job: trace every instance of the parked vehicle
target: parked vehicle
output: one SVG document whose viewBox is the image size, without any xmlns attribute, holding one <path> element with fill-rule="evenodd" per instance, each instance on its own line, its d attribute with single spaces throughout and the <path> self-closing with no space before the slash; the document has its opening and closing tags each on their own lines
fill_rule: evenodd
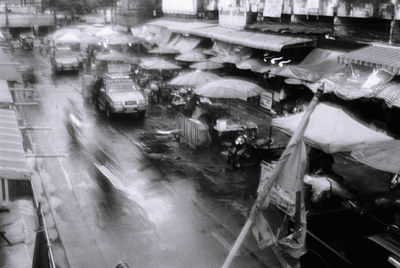
<svg viewBox="0 0 400 268">
<path fill-rule="evenodd" d="M 74 52 L 68 47 L 56 47 L 53 52 L 50 59 L 53 71 L 53 72 L 66 71 L 78 71 L 81 63 L 80 60 Z"/>
<path fill-rule="evenodd" d="M 20 34 L 19 37 L 20 47 L 25 50 L 33 50 L 34 46 L 34 42 L 35 38 L 33 34 L 29 33 L 22 33 L 24 34 Z"/>
<path fill-rule="evenodd" d="M 103 77 L 99 77 L 94 83 L 92 87 L 94 102 L 98 111 L 104 111 L 109 119 L 116 114 L 136 114 L 140 118 L 144 118 L 148 104 L 147 98 L 137 85 L 126 75 L 116 74 L 107 74 Z"/>
<path fill-rule="evenodd" d="M 240 168 L 244 165 L 250 165 L 259 164 L 263 160 L 273 160 L 278 159 L 284 148 L 279 148 L 274 145 L 274 140 L 258 139 L 255 138 L 254 133 L 250 136 L 243 130 L 237 137 L 234 142 L 232 146 L 228 151 L 228 163 L 232 164 L 232 166 L 236 168 Z"/>
</svg>

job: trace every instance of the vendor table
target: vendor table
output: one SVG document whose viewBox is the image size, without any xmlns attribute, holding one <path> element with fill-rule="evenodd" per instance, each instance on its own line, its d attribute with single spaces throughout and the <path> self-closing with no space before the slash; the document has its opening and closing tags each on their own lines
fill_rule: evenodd
<svg viewBox="0 0 400 268">
<path fill-rule="evenodd" d="M 239 122 L 229 119 L 218 119 L 215 126 L 213 128 L 217 133 L 218 139 L 221 141 L 226 141 L 233 142 L 237 135 L 239 131 L 245 131 L 249 134 L 251 133 L 255 134 L 258 130 L 258 129 L 257 125 L 253 122 Z"/>
</svg>

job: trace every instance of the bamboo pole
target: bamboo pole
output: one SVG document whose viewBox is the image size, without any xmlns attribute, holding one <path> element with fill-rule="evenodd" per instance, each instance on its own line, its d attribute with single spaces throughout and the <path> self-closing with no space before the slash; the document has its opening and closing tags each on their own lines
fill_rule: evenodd
<svg viewBox="0 0 400 268">
<path fill-rule="evenodd" d="M 269 194 L 269 190 L 273 184 L 273 182 L 269 182 L 269 188 L 260 193 L 252 208 L 249 216 L 245 224 L 240 233 L 223 264 L 222 268 L 229 268 L 235 256 L 243 242 L 254 221 L 255 217 L 259 212 L 261 206 Z M 297 129 L 290 140 L 288 145 L 283 153 L 285 156 L 289 147 L 294 144 L 297 143 L 300 137 L 304 136 L 305 129 L 309 119 L 317 104 L 319 99 L 323 92 L 323 85 L 314 96 Z M 280 172 L 276 167 L 271 177 L 275 177 L 275 173 Z"/>
</svg>

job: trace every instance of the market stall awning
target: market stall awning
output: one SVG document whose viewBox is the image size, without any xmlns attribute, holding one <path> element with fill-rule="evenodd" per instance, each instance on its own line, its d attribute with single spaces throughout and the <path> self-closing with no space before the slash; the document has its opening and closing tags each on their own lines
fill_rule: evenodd
<svg viewBox="0 0 400 268">
<path fill-rule="evenodd" d="M 252 59 L 248 58 L 250 59 L 246 59 L 235 64 L 238 69 L 242 69 L 247 70 L 245 69 L 252 70 L 252 71 L 261 69 L 269 65 L 260 60 L 256 59 Z"/>
<path fill-rule="evenodd" d="M 314 93 L 323 84 L 325 93 L 331 92 L 345 100 L 350 100 L 362 98 L 375 98 L 381 86 L 383 86 L 393 79 L 393 74 L 381 69 L 375 69 L 370 67 L 360 66 L 348 65 L 344 72 L 339 72 L 323 78 L 315 83 L 305 83 Z"/>
<path fill-rule="evenodd" d="M 357 147 L 352 151 L 351 155 L 358 161 L 371 167 L 382 171 L 396 174 L 400 173 L 400 140 L 393 140 L 391 141 L 380 142 L 374 143 L 368 143 Z"/>
<path fill-rule="evenodd" d="M 208 72 L 204 72 L 199 70 L 195 70 L 197 71 L 185 72 L 180 74 L 169 82 L 170 85 L 183 86 L 198 86 L 203 85 L 209 82 L 221 79 L 221 77 L 215 74 Z"/>
<path fill-rule="evenodd" d="M 223 68 L 224 66 L 223 64 L 209 61 L 204 61 L 206 62 L 201 62 L 195 63 L 191 65 L 190 64 L 190 68 L 194 69 L 203 70 L 214 70 Z"/>
<path fill-rule="evenodd" d="M 395 107 L 400 108 L 400 81 L 395 80 L 397 81 L 390 81 L 390 82 L 386 84 L 380 85 L 374 88 L 375 94 L 375 98 L 382 99 L 383 99 L 388 106 L 389 107 Z"/>
<path fill-rule="evenodd" d="M 396 47 L 386 46 L 381 46 L 373 45 L 350 52 L 345 54 L 338 57 L 339 63 L 346 64 L 351 63 L 370 67 L 383 69 L 389 72 L 396 74 L 400 74 L 400 48 Z"/>
<path fill-rule="evenodd" d="M 0 105 L 5 104 L 12 104 L 13 102 L 13 100 L 8 86 L 7 81 L 3 80 L 0 80 Z"/>
<path fill-rule="evenodd" d="M 131 32 L 133 36 L 134 37 L 138 39 L 143 41 L 145 43 L 161 45 L 166 45 L 169 41 L 171 38 L 172 33 L 173 32 L 164 30 L 160 27 L 146 24 L 144 25 L 137 26 L 131 28 Z"/>
<path fill-rule="evenodd" d="M 201 49 L 194 49 L 194 50 L 181 54 L 175 57 L 176 60 L 188 62 L 200 62 L 207 61 L 207 57 L 206 56 L 202 51 Z"/>
<path fill-rule="evenodd" d="M 332 26 L 322 23 L 314 23 L 305 25 L 303 24 L 286 23 L 272 22 L 262 21 L 264 22 L 258 22 L 247 27 L 250 29 L 256 29 L 262 31 L 266 31 L 280 33 L 303 34 L 308 34 L 319 35 L 323 34 L 332 33 Z"/>
<path fill-rule="evenodd" d="M 247 98 L 253 97 L 259 95 L 261 95 L 264 90 L 256 84 L 245 80 L 228 78 L 224 78 L 211 82 L 207 83 L 202 86 L 197 88 L 194 93 L 200 96 L 214 98 L 234 99 L 238 99 L 247 100 Z"/>
<path fill-rule="evenodd" d="M 23 180 L 29 179 L 29 170 L 26 161 L 22 143 L 22 137 L 20 132 L 16 115 L 15 111 L 6 109 L 0 109 L 0 174 L 0 178 L 6 179 L 10 179 Z"/>
<path fill-rule="evenodd" d="M 184 36 L 180 34 L 174 34 L 168 43 L 167 46 L 179 51 L 181 53 L 185 53 L 191 51 L 197 47 L 200 44 L 201 40 L 201 38 L 189 36 L 191 37 Z"/>
<path fill-rule="evenodd" d="M 275 75 L 289 78 L 293 78 L 312 82 L 316 81 L 324 77 L 328 77 L 334 74 L 338 73 L 342 73 L 346 70 L 346 66 L 338 63 L 337 61 L 337 57 L 343 54 L 342 52 L 324 49 L 316 48 L 299 64 L 287 65 L 283 67 L 278 67 L 271 69 L 271 74 Z"/>
<path fill-rule="evenodd" d="M 212 22 L 208 21 L 207 22 L 203 21 L 193 20 L 181 20 L 181 21 L 165 19 L 157 19 L 159 20 L 154 20 L 147 23 L 145 24 L 147 25 L 161 27 L 166 28 L 171 31 L 176 33 L 189 34 L 190 34 L 192 30 L 211 26 L 216 25 L 216 21 Z"/>
<path fill-rule="evenodd" d="M 310 46 L 312 47 L 316 45 L 316 41 L 312 39 L 308 38 L 286 36 L 273 34 L 267 34 L 248 31 L 244 31 L 226 28 L 219 26 L 211 26 L 191 30 L 191 34 L 199 36 L 213 39 L 225 42 L 244 46 L 256 49 L 258 49 L 279 52 L 283 49 L 288 48 Z"/>
<path fill-rule="evenodd" d="M 174 70 L 181 69 L 181 67 L 168 61 L 158 58 L 149 58 L 147 59 L 143 59 L 141 63 L 140 62 L 140 67 L 147 70 Z"/>
<path fill-rule="evenodd" d="M 352 151 L 355 147 L 367 142 L 379 142 L 393 140 L 393 138 L 385 134 L 369 128 L 354 119 L 339 107 L 333 105 L 320 102 L 311 116 L 309 124 L 305 133 L 305 141 L 311 146 L 322 150 L 327 153 L 331 153 Z M 275 118 L 272 122 L 273 126 L 287 134 L 292 135 L 297 128 L 304 112 L 285 117 Z"/>
<path fill-rule="evenodd" d="M 160 46 L 158 47 L 150 50 L 147 52 L 154 54 L 179 54 L 179 51 L 173 48 L 166 46 Z"/>
</svg>

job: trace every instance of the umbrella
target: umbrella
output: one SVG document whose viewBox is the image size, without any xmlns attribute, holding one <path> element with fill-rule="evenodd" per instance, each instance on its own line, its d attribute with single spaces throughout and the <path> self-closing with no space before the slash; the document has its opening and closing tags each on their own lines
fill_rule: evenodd
<svg viewBox="0 0 400 268">
<path fill-rule="evenodd" d="M 175 57 L 175 59 L 180 61 L 195 62 L 202 62 L 207 60 L 207 58 L 201 50 L 197 49 L 189 52 L 184 53 Z"/>
<path fill-rule="evenodd" d="M 142 62 L 140 65 L 143 69 L 152 70 L 173 70 L 180 69 L 181 67 L 170 62 L 166 61 L 162 59 L 156 58 L 149 58 L 151 59 L 142 60 Z"/>
<path fill-rule="evenodd" d="M 236 62 L 236 67 L 239 69 L 246 69 L 251 70 L 264 67 L 267 65 L 262 61 L 255 59 L 249 59 L 251 58 L 244 60 L 237 63 Z"/>
<path fill-rule="evenodd" d="M 220 79 L 206 84 L 198 88 L 194 92 L 195 94 L 206 97 L 216 98 L 235 99 L 235 98 L 240 99 L 247 100 L 247 98 L 252 97 L 259 95 L 263 92 L 263 89 L 254 83 L 243 80 L 237 79 L 231 79 Z"/>
<path fill-rule="evenodd" d="M 97 37 L 93 36 L 85 36 L 87 37 L 82 37 L 80 40 L 81 43 L 86 44 L 99 44 L 97 43 L 101 40 Z"/>
<path fill-rule="evenodd" d="M 367 143 L 359 146 L 354 149 L 351 154 L 358 162 L 365 164 L 371 167 L 382 171 L 396 174 L 400 174 L 400 141 L 396 140 L 392 140 L 390 141 L 379 142 L 371 143 Z"/>
<path fill-rule="evenodd" d="M 80 43 L 81 41 L 80 37 L 72 33 L 69 32 L 55 39 L 56 43 L 71 43 L 75 44 L 76 43 Z"/>
<path fill-rule="evenodd" d="M 383 133 L 370 129 L 354 119 L 339 107 L 330 104 L 320 103 L 316 108 L 314 113 L 311 116 L 309 124 L 305 134 L 305 140 L 312 146 L 320 149 L 327 153 L 331 153 L 351 151 L 357 146 L 367 142 L 378 142 L 392 140 L 392 138 Z M 284 132 L 291 135 L 296 130 L 304 112 L 285 117 L 272 119 L 272 125 Z"/>
<path fill-rule="evenodd" d="M 247 57 L 245 57 L 238 55 L 220 55 L 213 57 L 209 59 L 211 62 L 222 63 L 229 63 L 236 64 L 240 62 L 246 58 Z"/>
<path fill-rule="evenodd" d="M 111 28 L 113 27 L 104 27 L 104 28 L 97 32 L 96 35 L 96 36 L 104 38 L 106 38 L 112 35 L 120 33 L 115 31 Z"/>
<path fill-rule="evenodd" d="M 203 72 L 199 70 L 195 70 L 197 71 L 185 72 L 187 73 L 182 73 L 173 79 L 169 82 L 170 85 L 181 86 L 192 86 L 194 87 L 205 84 L 209 82 L 221 79 L 221 77 L 215 74 L 208 72 Z"/>
<path fill-rule="evenodd" d="M 211 61 L 206 61 L 204 62 L 200 62 L 190 65 L 190 68 L 194 69 L 203 70 L 207 70 L 220 69 L 224 67 L 224 65 L 220 63 L 210 62 Z"/>
<path fill-rule="evenodd" d="M 64 28 L 56 31 L 52 34 L 50 35 L 53 40 L 54 38 L 54 40 L 66 34 L 71 34 L 77 36 L 79 36 L 83 33 L 78 29 L 68 28 Z"/>
<path fill-rule="evenodd" d="M 102 53 L 97 55 L 96 58 L 97 60 L 104 61 L 117 61 L 132 64 L 138 64 L 139 62 L 140 61 L 136 58 L 129 56 L 113 51 L 109 52 L 111 53 Z"/>
<path fill-rule="evenodd" d="M 108 37 L 107 36 L 107 40 L 110 44 L 115 45 L 127 45 L 132 39 L 132 37 L 128 35 L 122 34 L 115 34 Z"/>
<path fill-rule="evenodd" d="M 148 53 L 159 54 L 179 54 L 179 51 L 173 48 L 168 47 L 164 46 L 165 47 L 158 47 L 153 49 L 147 52 L 150 52 Z"/>
</svg>

